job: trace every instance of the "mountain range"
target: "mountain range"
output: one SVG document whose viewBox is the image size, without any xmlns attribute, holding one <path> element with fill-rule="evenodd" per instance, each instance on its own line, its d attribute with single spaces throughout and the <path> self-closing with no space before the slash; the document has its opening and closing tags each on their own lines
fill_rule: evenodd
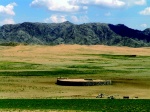
<svg viewBox="0 0 150 112">
<path fill-rule="evenodd" d="M 150 28 L 148 28 L 142 31 L 133 29 L 128 27 L 123 24 L 113 25 L 114 24 L 96 23 L 95 23 L 74 24 L 68 21 L 61 23 L 36 23 L 26 22 L 18 24 L 10 25 L 4 25 L 0 27 L 0 44 L 3 45 L 10 43 L 27 44 L 33 44 L 48 45 L 69 44 L 92 45 L 97 45 L 122 46 L 137 47 L 141 47 L 150 46 Z"/>
</svg>

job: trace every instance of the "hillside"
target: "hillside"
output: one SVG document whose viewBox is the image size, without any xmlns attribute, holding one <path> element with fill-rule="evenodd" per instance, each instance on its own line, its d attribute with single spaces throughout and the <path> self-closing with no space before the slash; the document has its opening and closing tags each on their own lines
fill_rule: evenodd
<svg viewBox="0 0 150 112">
<path fill-rule="evenodd" d="M 8 45 L 9 42 L 14 43 L 33 44 L 48 45 L 69 44 L 92 45 L 107 45 L 111 46 L 112 45 L 119 46 L 140 47 L 146 46 L 150 46 L 150 29 L 146 29 L 143 31 L 136 30 L 129 28 L 126 26 L 122 24 L 114 25 L 110 24 L 98 23 L 89 23 L 77 25 L 69 22 L 70 21 L 65 21 L 67 22 L 59 23 L 34 23 L 26 22 L 18 24 L 12 25 L 4 25 L 0 27 L 0 44 L 4 45 Z"/>
</svg>

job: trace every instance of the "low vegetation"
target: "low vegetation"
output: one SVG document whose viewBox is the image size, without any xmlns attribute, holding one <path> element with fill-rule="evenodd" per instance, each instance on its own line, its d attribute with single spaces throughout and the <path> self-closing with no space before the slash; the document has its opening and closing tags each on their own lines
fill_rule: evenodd
<svg viewBox="0 0 150 112">
<path fill-rule="evenodd" d="M 149 48 L 136 48 L 120 47 L 98 46 L 88 46 L 70 45 L 48 46 L 26 46 L 20 45 L 15 47 L 11 46 L 0 46 L 0 99 L 0 107 L 2 110 L 19 109 L 23 110 L 27 109 L 32 110 L 38 110 L 42 109 L 53 110 L 59 110 L 92 111 L 110 111 L 108 110 L 116 111 L 120 110 L 125 111 L 147 111 L 149 104 L 149 100 L 141 100 L 144 99 L 150 99 L 150 56 L 150 52 Z M 79 78 L 97 79 L 112 80 L 112 85 L 104 86 L 94 86 L 90 87 L 86 86 L 74 86 L 76 87 L 68 86 L 60 86 L 55 84 L 58 77 Z M 96 99 L 97 95 L 101 93 L 105 96 L 100 100 Z M 105 100 L 110 96 L 114 96 L 115 98 L 120 100 Z M 123 100 L 123 96 L 129 96 L 130 100 Z M 135 98 L 139 100 L 131 100 Z"/>
<path fill-rule="evenodd" d="M 8 100 L 4 99 L 5 100 L 0 100 L 0 108 L 3 109 L 8 109 L 19 110 L 20 108 L 20 112 L 22 110 L 46 110 L 60 111 L 58 110 L 67 111 L 97 111 L 101 112 L 105 111 L 110 112 L 120 112 L 118 111 L 125 112 L 129 111 L 132 112 L 148 112 L 149 110 L 150 100 L 104 100 L 86 99 L 11 99 L 13 100 L 7 99 Z"/>
<path fill-rule="evenodd" d="M 8 42 L 6 43 L 1 43 L 0 46 L 18 46 L 20 44 L 18 43 L 12 42 Z"/>
</svg>

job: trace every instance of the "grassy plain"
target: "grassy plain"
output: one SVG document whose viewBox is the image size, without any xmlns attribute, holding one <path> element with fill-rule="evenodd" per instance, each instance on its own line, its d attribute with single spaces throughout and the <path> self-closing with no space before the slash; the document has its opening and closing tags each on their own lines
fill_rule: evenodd
<svg viewBox="0 0 150 112">
<path fill-rule="evenodd" d="M 124 96 L 130 96 L 130 98 L 137 97 L 141 99 L 150 99 L 150 48 L 138 48 L 118 47 L 114 47 L 98 45 L 92 46 L 70 45 L 46 46 L 35 46 L 37 45 L 29 46 L 20 46 L 22 45 L 14 47 L 6 46 L 0 46 L 0 99 L 36 99 L 34 98 L 43 99 L 56 99 L 60 98 L 64 99 L 81 98 L 94 98 L 100 93 L 104 93 L 106 98 L 111 95 L 115 96 L 117 98 L 121 98 Z M 106 86 L 86 86 L 82 87 L 70 86 L 60 86 L 55 84 L 57 77 L 79 78 L 83 78 L 102 79 L 112 80 L 113 84 Z"/>
<path fill-rule="evenodd" d="M 54 112 L 58 111 L 63 112 L 79 112 L 83 111 L 87 112 L 149 112 L 149 110 L 150 100 L 110 100 L 102 99 L 104 100 L 90 99 L 6 99 L 4 100 L 0 100 L 0 111 L 5 112 L 15 111 L 16 112 L 50 112 L 54 111 Z"/>
</svg>

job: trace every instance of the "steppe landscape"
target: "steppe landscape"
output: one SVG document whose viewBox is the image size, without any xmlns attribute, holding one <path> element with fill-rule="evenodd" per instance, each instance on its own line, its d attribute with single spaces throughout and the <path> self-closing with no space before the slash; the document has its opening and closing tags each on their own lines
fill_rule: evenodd
<svg viewBox="0 0 150 112">
<path fill-rule="evenodd" d="M 136 96 L 139 99 L 150 99 L 150 48 L 148 47 L 139 48 L 119 47 L 112 46 L 94 45 L 63 45 L 51 46 L 29 45 L 28 46 L 22 45 L 16 46 L 0 46 L 0 99 L 36 99 L 34 98 L 42 99 L 78 99 L 82 98 L 89 99 L 95 99 L 98 94 L 103 93 L 105 99 L 109 96 L 113 95 L 116 99 L 121 99 L 125 96 L 129 96 L 133 100 Z M 58 77 L 77 78 L 87 78 L 107 80 L 112 80 L 112 85 L 102 86 L 62 86 L 55 84 Z"/>
<path fill-rule="evenodd" d="M 150 21 L 150 1 L 146 0 L 0 0 L 0 112 L 150 112 Z"/>
</svg>

